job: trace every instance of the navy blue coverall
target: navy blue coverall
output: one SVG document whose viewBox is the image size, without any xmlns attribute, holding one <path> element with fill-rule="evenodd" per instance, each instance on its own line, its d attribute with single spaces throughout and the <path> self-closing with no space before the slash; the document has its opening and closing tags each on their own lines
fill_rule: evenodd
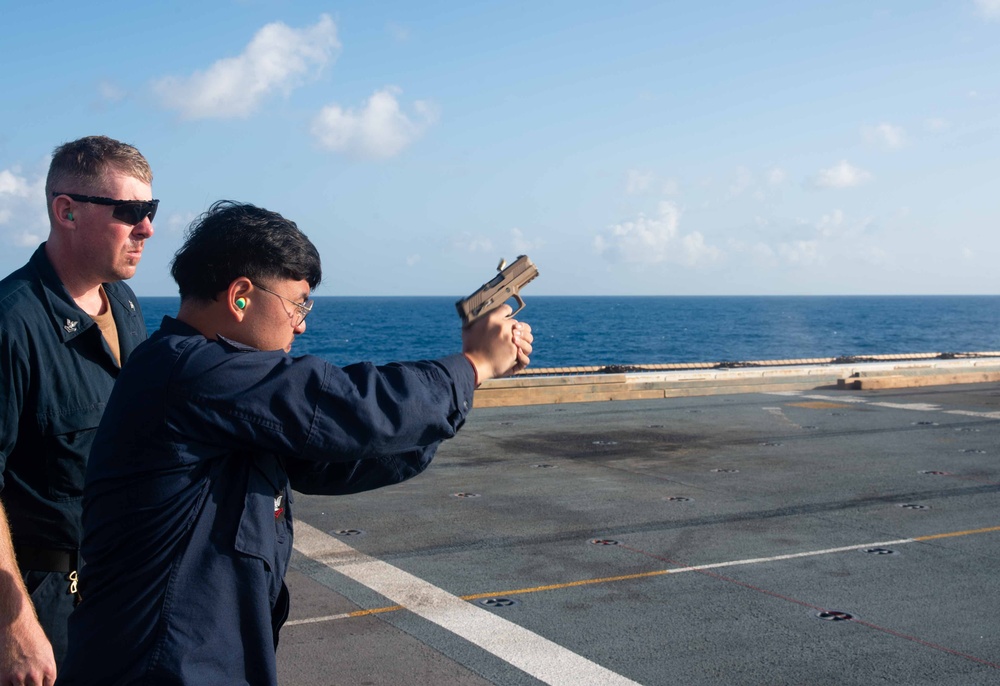
<svg viewBox="0 0 1000 686">
<path fill-rule="evenodd" d="M 283 580 L 292 551 L 292 490 L 314 494 L 354 493 L 405 480 L 426 469 L 440 441 L 456 435 L 472 405 L 474 369 L 461 354 L 437 360 L 379 366 L 360 364 L 340 368 L 315 357 L 258 351 L 225 339 L 209 340 L 184 323 L 166 317 L 159 331 L 137 349 L 120 376 L 102 422 L 87 471 L 81 589 L 83 600 L 70 620 L 70 651 L 58 684 L 276 684 L 275 652 L 278 631 L 288 614 L 288 595 Z"/>
<path fill-rule="evenodd" d="M 62 284 L 41 245 L 25 265 L 0 281 L 0 495 L 7 513 L 20 570 L 59 663 L 66 651 L 66 621 L 74 603 L 67 574 L 76 569 L 82 533 L 80 518 L 85 466 L 97 428 L 120 367 L 95 321 L 77 306 Z M 146 336 L 146 329 L 137 298 L 128 286 L 121 282 L 103 284 L 117 328 L 121 359 L 125 359 Z"/>
</svg>

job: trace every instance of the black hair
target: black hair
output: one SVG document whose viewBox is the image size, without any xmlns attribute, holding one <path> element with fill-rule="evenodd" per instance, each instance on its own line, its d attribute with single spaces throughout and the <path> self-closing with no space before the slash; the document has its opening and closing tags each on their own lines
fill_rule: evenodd
<svg viewBox="0 0 1000 686">
<path fill-rule="evenodd" d="M 246 277 L 255 282 L 267 282 L 274 279 L 305 280 L 314 290 L 322 278 L 320 257 L 315 247 L 295 223 L 274 212 L 245 203 L 220 199 L 194 221 L 187 230 L 184 245 L 175 253 L 171 266 L 171 274 L 178 285 L 181 299 L 213 300 L 237 278 Z"/>
</svg>

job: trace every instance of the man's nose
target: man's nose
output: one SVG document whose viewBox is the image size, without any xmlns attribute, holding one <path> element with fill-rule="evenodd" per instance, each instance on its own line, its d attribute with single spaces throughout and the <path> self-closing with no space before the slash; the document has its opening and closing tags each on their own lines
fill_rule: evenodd
<svg viewBox="0 0 1000 686">
<path fill-rule="evenodd" d="M 154 229 L 151 218 L 147 215 L 143 220 L 134 226 L 132 233 L 145 239 L 151 237 L 154 233 Z"/>
</svg>

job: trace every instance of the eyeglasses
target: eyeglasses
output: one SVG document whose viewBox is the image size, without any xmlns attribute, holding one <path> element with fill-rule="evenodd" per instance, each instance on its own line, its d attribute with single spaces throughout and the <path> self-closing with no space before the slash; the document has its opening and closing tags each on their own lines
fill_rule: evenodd
<svg viewBox="0 0 1000 686">
<path fill-rule="evenodd" d="M 156 213 L 159 201 L 155 199 L 148 201 L 120 200 L 103 197 L 83 195 L 71 193 L 53 192 L 53 197 L 65 195 L 75 201 L 93 204 L 113 206 L 112 217 L 132 226 L 139 224 L 147 217 L 152 221 Z"/>
<path fill-rule="evenodd" d="M 294 306 L 295 310 L 294 314 L 289 314 L 289 317 L 293 319 L 293 328 L 299 326 L 310 312 L 314 304 L 313 300 L 307 300 L 303 303 L 299 303 L 261 286 L 257 284 L 252 284 L 257 288 L 276 296 L 286 301 Z"/>
</svg>

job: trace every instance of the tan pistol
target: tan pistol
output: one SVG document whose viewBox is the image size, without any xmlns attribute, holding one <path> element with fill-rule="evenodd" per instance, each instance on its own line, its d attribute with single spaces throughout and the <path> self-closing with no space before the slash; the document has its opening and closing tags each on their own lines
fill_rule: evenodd
<svg viewBox="0 0 1000 686">
<path fill-rule="evenodd" d="M 498 274 L 469 296 L 456 302 L 456 308 L 464 327 L 513 298 L 519 306 L 510 316 L 517 314 L 526 305 L 520 296 L 521 288 L 538 276 L 538 270 L 527 255 L 520 255 L 511 265 L 506 265 L 506 261 L 502 259 L 497 269 Z"/>
</svg>

